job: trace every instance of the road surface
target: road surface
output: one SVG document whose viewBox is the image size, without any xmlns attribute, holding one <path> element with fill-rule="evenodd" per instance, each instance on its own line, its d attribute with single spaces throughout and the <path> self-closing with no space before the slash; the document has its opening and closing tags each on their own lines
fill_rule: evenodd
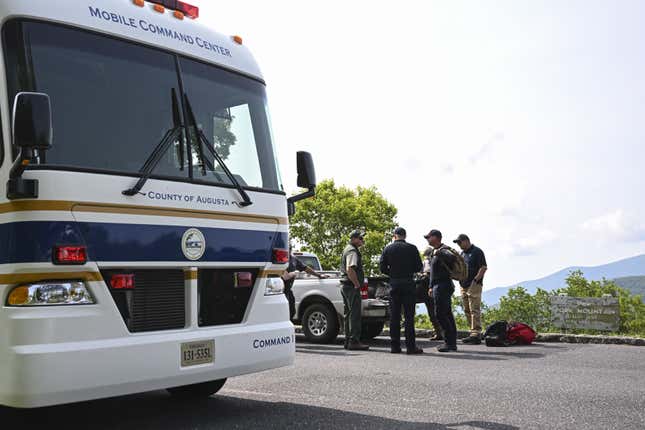
<svg viewBox="0 0 645 430">
<path fill-rule="evenodd" d="M 294 367 L 230 379 L 219 395 L 198 401 L 180 403 L 161 391 L 29 411 L 0 409 L 2 428 L 11 429 L 10 423 L 22 428 L 179 429 L 405 429 L 645 429 L 645 348 L 613 345 L 543 344 L 526 347 L 490 348 L 483 346 L 460 346 L 460 353 L 438 354 L 427 340 L 419 343 L 430 353 L 420 356 L 390 355 L 387 339 L 377 339 L 369 352 L 347 352 L 339 345 L 313 345 L 299 339 L 297 346 L 297 363 Z"/>
</svg>

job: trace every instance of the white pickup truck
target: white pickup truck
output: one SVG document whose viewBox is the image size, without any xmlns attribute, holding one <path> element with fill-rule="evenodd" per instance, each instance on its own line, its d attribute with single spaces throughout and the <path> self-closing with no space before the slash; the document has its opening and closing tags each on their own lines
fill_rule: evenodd
<svg viewBox="0 0 645 430">
<path fill-rule="evenodd" d="M 319 279 L 303 272 L 299 274 L 294 283 L 293 288 L 296 305 L 296 315 L 293 323 L 301 324 L 304 335 L 312 343 L 331 343 L 336 339 L 342 327 L 344 307 L 341 291 L 340 273 L 333 271 L 323 271 L 316 254 L 297 252 L 293 254 L 306 265 L 319 272 L 329 275 L 327 279 Z M 362 317 L 363 321 L 362 336 L 364 340 L 372 339 L 381 333 L 385 323 L 389 318 L 389 308 L 387 278 L 379 277 L 369 277 L 361 289 L 362 301 Z"/>
</svg>

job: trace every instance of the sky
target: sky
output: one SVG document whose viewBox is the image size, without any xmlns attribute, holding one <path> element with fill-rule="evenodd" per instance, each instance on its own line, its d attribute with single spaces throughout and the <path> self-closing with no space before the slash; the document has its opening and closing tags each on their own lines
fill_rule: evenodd
<svg viewBox="0 0 645 430">
<path fill-rule="evenodd" d="M 238 0 L 231 2 L 192 0 L 201 8 L 202 20 L 221 33 L 241 35 L 259 63 L 266 81 L 275 138 L 285 189 L 296 192 L 295 152 L 303 149 L 313 154 L 319 180 L 333 178 L 337 184 L 374 186 L 399 209 L 398 222 L 408 230 L 408 240 L 421 248 L 427 246 L 422 235 L 437 227 L 449 240 L 464 232 L 485 251 L 489 266 L 484 289 L 537 278 L 572 265 L 599 265 L 645 252 L 645 211 L 643 162 L 645 158 L 645 29 L 642 25 L 645 2 L 637 1 L 433 1 L 327 1 L 323 2 Z"/>
</svg>

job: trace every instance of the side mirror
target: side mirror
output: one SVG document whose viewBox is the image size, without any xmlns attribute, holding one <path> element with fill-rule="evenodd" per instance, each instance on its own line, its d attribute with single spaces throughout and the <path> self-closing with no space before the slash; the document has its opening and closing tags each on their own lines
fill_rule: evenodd
<svg viewBox="0 0 645 430">
<path fill-rule="evenodd" d="M 20 149 L 45 150 L 52 148 L 52 118 L 50 98 L 47 94 L 37 93 L 21 92 L 16 95 L 14 103 L 13 120 L 13 144 Z"/>
<path fill-rule="evenodd" d="M 50 99 L 47 94 L 39 93 L 22 92 L 17 94 L 14 101 L 13 119 L 13 143 L 19 150 L 18 156 L 10 171 L 6 194 L 8 199 L 38 198 L 38 179 L 26 179 L 22 177 L 25 170 L 32 160 L 39 160 L 40 152 L 52 148 L 52 115 Z"/>
<path fill-rule="evenodd" d="M 298 187 L 305 188 L 309 190 L 316 187 L 316 178 L 315 169 L 312 156 L 309 152 L 299 151 L 297 154 L 297 173 L 298 171 L 297 183 Z"/>
<path fill-rule="evenodd" d="M 310 153 L 302 151 L 298 151 L 297 154 L 297 173 L 298 171 L 297 183 L 298 187 L 307 189 L 309 191 L 288 198 L 287 203 L 288 212 L 289 216 L 295 215 L 296 210 L 295 203 L 298 201 L 315 196 L 316 179 L 315 170 L 313 159 Z"/>
</svg>

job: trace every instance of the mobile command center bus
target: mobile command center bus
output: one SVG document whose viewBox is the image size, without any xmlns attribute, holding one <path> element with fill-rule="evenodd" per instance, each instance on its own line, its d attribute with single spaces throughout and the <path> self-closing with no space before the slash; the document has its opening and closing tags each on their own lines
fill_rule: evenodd
<svg viewBox="0 0 645 430">
<path fill-rule="evenodd" d="M 228 377 L 290 365 L 295 357 L 294 334 L 280 276 L 288 260 L 288 217 L 294 201 L 314 194 L 315 176 L 309 153 L 298 153 L 298 185 L 310 190 L 289 200 L 283 191 L 271 136 L 264 84 L 258 67 L 239 37 L 224 37 L 199 24 L 197 7 L 175 0 L 1 0 L 0 7 L 1 36 L 0 109 L 0 404 L 16 407 L 37 407 L 159 389 L 183 396 L 217 393 Z"/>
</svg>

